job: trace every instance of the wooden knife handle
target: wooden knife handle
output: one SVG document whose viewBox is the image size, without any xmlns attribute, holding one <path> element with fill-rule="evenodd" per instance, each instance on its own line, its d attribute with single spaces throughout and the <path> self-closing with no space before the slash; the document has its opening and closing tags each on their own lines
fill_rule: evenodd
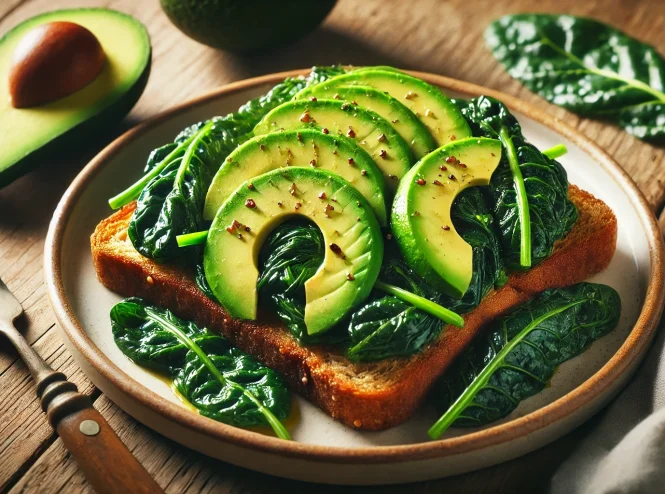
<svg viewBox="0 0 665 494">
<path fill-rule="evenodd" d="M 164 492 L 120 440 L 100 413 L 93 407 L 90 399 L 79 392 L 74 384 L 68 381 L 63 373 L 52 371 L 39 376 L 37 391 L 43 409 L 47 413 L 49 421 L 62 440 L 68 451 L 72 454 L 83 473 L 96 492 L 112 494 L 127 493 L 143 494 Z"/>
</svg>

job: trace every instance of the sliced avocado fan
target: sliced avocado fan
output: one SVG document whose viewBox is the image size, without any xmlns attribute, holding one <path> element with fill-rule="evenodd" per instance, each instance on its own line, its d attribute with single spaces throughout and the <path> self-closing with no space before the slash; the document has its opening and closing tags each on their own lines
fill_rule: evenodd
<svg viewBox="0 0 665 494">
<path fill-rule="evenodd" d="M 409 266 L 429 282 L 454 297 L 461 297 L 468 289 L 473 273 L 473 248 L 458 234 L 451 220 L 451 207 L 456 196 L 463 190 L 469 187 L 487 185 L 500 160 L 502 149 L 500 141 L 486 138 L 468 138 L 450 143 L 429 154 L 413 167 L 402 180 L 395 196 L 391 217 L 391 224 L 396 241 Z"/>
<path fill-rule="evenodd" d="M 343 136 L 326 134 L 314 129 L 301 129 L 258 136 L 246 142 L 234 150 L 226 159 L 216 174 L 208 191 L 204 208 L 204 219 L 212 220 L 220 207 L 237 188 L 238 184 L 248 181 L 253 187 L 252 178 L 277 168 L 292 167 L 304 167 L 335 172 L 356 188 L 365 198 L 382 226 L 387 225 L 387 214 L 384 179 L 382 173 L 369 155 L 352 140 Z"/>
<path fill-rule="evenodd" d="M 277 107 L 267 114 L 254 129 L 255 136 L 272 132 L 304 128 L 315 128 L 330 135 L 342 135 L 352 139 L 371 156 L 378 168 L 382 170 L 388 189 L 394 191 L 400 178 L 407 172 L 415 161 L 407 144 L 389 122 L 373 111 L 348 103 L 337 100 L 319 99 L 315 101 L 305 100 L 290 101 Z"/>
<path fill-rule="evenodd" d="M 429 130 L 439 146 L 454 140 L 472 136 L 470 127 L 455 104 L 436 87 L 422 80 L 396 70 L 382 70 L 374 68 L 362 68 L 349 73 L 337 76 L 325 81 L 326 87 L 332 89 L 353 86 L 369 86 L 389 94 L 410 109 L 422 122 Z"/>
<path fill-rule="evenodd" d="M 390 122 L 395 129 L 409 145 L 415 158 L 419 159 L 436 148 L 437 144 L 427 128 L 412 111 L 395 98 L 384 92 L 367 86 L 330 86 L 325 81 L 304 89 L 296 95 L 294 99 L 328 98 L 339 99 L 349 102 L 356 103 L 360 106 L 374 111 Z"/>
<path fill-rule="evenodd" d="M 277 169 L 254 178 L 249 182 L 242 183 L 217 212 L 208 235 L 204 253 L 204 271 L 212 292 L 233 318 L 256 319 L 258 305 L 257 282 L 259 276 L 258 257 L 261 246 L 272 229 L 290 217 L 304 215 L 321 229 L 326 247 L 323 264 L 305 284 L 306 302 L 304 319 L 309 335 L 324 332 L 342 320 L 359 303 L 368 297 L 377 279 L 383 256 L 383 242 L 379 225 L 369 204 L 355 188 L 335 173 L 315 169 L 294 167 Z"/>
</svg>

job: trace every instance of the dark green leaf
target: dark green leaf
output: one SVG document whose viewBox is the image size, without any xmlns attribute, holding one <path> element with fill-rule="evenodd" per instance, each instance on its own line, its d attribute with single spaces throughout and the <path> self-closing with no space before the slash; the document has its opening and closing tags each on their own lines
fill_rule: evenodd
<svg viewBox="0 0 665 494">
<path fill-rule="evenodd" d="M 179 392 L 198 409 L 201 414 L 232 425 L 245 427 L 267 423 L 273 427 L 280 437 L 287 433 L 277 419 L 286 419 L 290 410 L 290 394 L 283 381 L 275 371 L 258 363 L 234 347 L 224 338 L 177 317 L 167 310 L 147 305 L 142 299 L 130 298 L 115 305 L 111 311 L 112 329 L 115 341 L 122 352 L 136 363 L 164 374 L 173 379 Z"/>
<path fill-rule="evenodd" d="M 443 409 L 447 411 L 430 431 L 431 437 L 437 437 L 450 426 L 479 426 L 506 416 L 517 407 L 520 401 L 541 391 L 547 384 L 560 364 L 580 354 L 594 341 L 608 333 L 618 324 L 621 308 L 621 301 L 616 291 L 607 285 L 581 283 L 568 288 L 550 290 L 506 316 L 493 321 L 486 330 L 474 340 L 435 386 L 434 396 Z"/>
<path fill-rule="evenodd" d="M 515 148 L 519 167 L 523 177 L 529 206 L 531 259 L 533 266 L 545 259 L 551 254 L 555 242 L 566 235 L 578 219 L 577 209 L 567 196 L 568 190 L 567 174 L 559 163 L 546 157 L 536 148 L 525 140 L 518 122 L 502 103 L 490 97 L 482 96 L 469 101 L 456 101 L 470 125 L 475 136 L 498 138 L 502 129 L 506 129 Z M 520 269 L 521 232 L 517 199 L 512 174 L 506 153 L 503 153 L 499 166 L 492 177 L 490 186 L 487 190 L 502 249 L 502 257 L 506 266 L 512 269 Z"/>
<path fill-rule="evenodd" d="M 591 19 L 567 15 L 519 14 L 502 17 L 487 28 L 485 37 L 496 58 L 503 63 L 511 75 L 521 81 L 530 89 L 549 101 L 585 116 L 608 118 L 616 122 L 638 138 L 652 140 L 665 138 L 665 60 L 655 49 L 607 25 Z"/>
</svg>

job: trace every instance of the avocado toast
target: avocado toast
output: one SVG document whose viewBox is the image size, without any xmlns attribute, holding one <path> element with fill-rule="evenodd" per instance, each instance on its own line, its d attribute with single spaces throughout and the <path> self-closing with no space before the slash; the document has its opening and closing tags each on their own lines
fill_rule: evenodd
<svg viewBox="0 0 665 494">
<path fill-rule="evenodd" d="M 366 127 L 334 121 L 343 138 L 361 140 L 356 149 L 374 161 L 388 181 L 395 180 L 398 187 L 364 187 L 365 193 L 342 191 L 350 184 L 330 170 L 298 171 L 302 165 L 285 163 L 293 168 L 268 171 L 264 163 L 254 179 L 250 176 L 227 196 L 213 198 L 209 189 L 205 207 L 214 199 L 220 206 L 207 237 L 203 259 L 204 273 L 214 298 L 200 289 L 195 263 L 180 259 L 171 262 L 143 257 L 131 243 L 131 223 L 142 200 L 127 205 L 99 224 L 91 240 L 95 267 L 101 283 L 124 296 L 137 296 L 224 335 L 236 346 L 280 374 L 290 386 L 346 425 L 367 430 L 385 429 L 406 420 L 426 396 L 433 382 L 447 369 L 486 323 L 517 307 L 547 289 L 568 286 L 607 268 L 616 244 L 616 219 L 607 206 L 587 193 L 565 183 L 564 191 L 575 214 L 561 220 L 571 224 L 553 243 L 549 255 L 529 269 L 512 270 L 507 277 L 498 275 L 479 294 L 473 310 L 463 310 L 451 302 L 464 317 L 463 329 L 445 325 L 427 342 L 410 353 L 366 360 L 356 358 L 347 345 L 326 337 L 353 321 L 368 295 L 367 305 L 382 299 L 372 289 L 381 266 L 371 259 L 382 257 L 377 249 L 382 234 L 386 251 L 402 252 L 407 265 L 436 289 L 455 299 L 473 290 L 476 270 L 469 267 L 479 251 L 475 248 L 453 261 L 439 254 L 450 246 L 454 254 L 465 249 L 456 233 L 455 198 L 463 188 L 489 187 L 502 152 L 499 140 L 482 137 L 465 143 L 463 136 L 446 135 L 431 136 L 448 150 L 435 160 L 430 154 L 417 164 L 413 155 L 405 175 L 412 184 L 391 179 L 381 155 L 386 147 L 362 145 L 362 141 L 386 139 L 385 133 L 375 131 L 369 120 L 381 117 L 359 110 Z M 280 221 L 278 208 L 289 207 L 290 213 L 281 216 L 306 215 L 322 230 L 332 273 L 319 281 L 344 288 L 348 286 L 349 294 L 326 302 L 316 311 L 315 298 L 308 295 L 304 317 L 308 336 L 325 336 L 321 339 L 301 338 L 285 327 L 269 304 L 258 305 L 261 291 L 248 292 L 261 274 L 256 272 L 245 287 L 225 292 L 235 278 L 245 277 L 240 268 L 225 275 L 219 267 L 239 256 L 247 244 L 247 235 L 254 235 L 252 253 L 244 262 L 260 271 L 260 245 Z M 438 222 L 435 230 L 454 239 L 420 258 L 408 254 L 425 251 L 417 245 L 426 235 L 416 233 L 418 220 Z M 325 103 L 311 112 L 312 103 L 282 103 L 300 124 L 317 124 L 316 110 L 332 105 Z M 496 158 L 484 175 L 475 173 L 480 162 L 471 156 L 482 139 L 489 141 L 485 159 Z M 380 208 L 368 198 L 382 196 L 391 214 L 392 229 L 380 232 Z M 267 146 L 261 139 L 272 112 L 266 112 L 257 129 L 242 146 Z M 325 134 L 328 127 L 297 124 L 284 130 L 301 143 L 313 127 Z M 336 232 L 354 232 L 360 227 L 359 240 L 344 244 L 331 241 Z M 433 201 L 447 213 L 441 217 L 429 214 L 435 210 L 424 190 L 443 194 Z M 190 234 L 209 226 L 202 221 L 177 234 Z M 283 191 L 273 198 L 262 191 L 266 183 Z M 325 221 L 347 221 L 347 227 L 325 229 Z M 395 132 L 389 136 L 403 155 L 403 138 Z M 390 152 L 391 167 L 409 158 Z M 262 226 L 251 218 L 265 212 L 270 219 Z M 187 247 L 194 258 L 201 259 L 201 248 Z M 218 159 L 214 171 L 220 173 L 228 163 Z M 331 186 L 316 182 L 327 172 Z M 407 198 L 416 193 L 399 211 L 400 198 Z M 472 146 L 469 158 L 464 158 L 464 146 Z M 352 168 L 356 159 L 349 157 L 346 164 Z M 281 134 L 283 118 L 273 138 Z M 455 129 L 465 127 L 453 118 Z M 454 155 L 466 162 L 445 159 Z M 356 265 L 355 259 L 362 259 L 365 267 Z M 351 211 L 360 207 L 364 216 Z M 307 183 L 314 183 L 312 191 L 307 191 Z M 446 195 L 443 190 L 460 190 Z M 453 128 L 441 123 L 437 128 Z M 429 176 L 437 168 L 441 173 Z M 532 213 L 539 214 L 537 204 Z"/>
</svg>

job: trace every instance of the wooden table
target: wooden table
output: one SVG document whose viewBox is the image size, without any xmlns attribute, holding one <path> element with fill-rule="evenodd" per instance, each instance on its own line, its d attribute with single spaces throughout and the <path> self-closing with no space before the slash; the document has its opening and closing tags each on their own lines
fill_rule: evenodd
<svg viewBox="0 0 665 494">
<path fill-rule="evenodd" d="M 317 492 L 335 489 L 269 477 L 216 461 L 177 445 L 136 422 L 107 399 L 85 377 L 62 344 L 43 284 L 42 259 L 44 237 L 53 209 L 72 178 L 100 148 L 129 127 L 199 93 L 239 79 L 277 71 L 333 63 L 362 64 L 387 64 L 409 69 L 428 71 L 493 87 L 532 102 L 572 124 L 607 150 L 633 177 L 658 215 L 665 204 L 665 149 L 645 144 L 613 126 L 580 118 L 544 102 L 509 77 L 492 58 L 482 42 L 482 30 L 492 19 L 510 12 L 533 10 L 588 15 L 604 20 L 665 51 L 665 5 L 659 0 L 637 2 L 609 0 L 496 0 L 489 2 L 418 0 L 342 0 L 322 27 L 295 45 L 278 52 L 254 58 L 237 57 L 197 44 L 176 30 L 161 11 L 157 0 L 0 0 L 0 34 L 28 17 L 54 8 L 103 5 L 133 14 L 147 25 L 153 44 L 153 69 L 145 94 L 123 124 L 63 156 L 55 156 L 35 171 L 0 191 L 0 275 L 27 310 L 20 328 L 27 339 L 53 367 L 63 372 L 95 401 L 95 405 L 146 468 L 168 492 L 273 492 L 314 488 Z M 36 398 L 34 387 L 25 367 L 3 340 L 0 349 L 0 491 L 23 492 L 90 491 L 83 476 L 45 420 Z M 395 492 L 465 492 L 484 493 L 540 491 L 572 446 L 584 435 L 587 425 L 549 446 L 520 459 L 482 471 L 448 479 L 394 488 Z M 382 492 L 386 489 L 363 489 L 357 492 Z"/>
</svg>

